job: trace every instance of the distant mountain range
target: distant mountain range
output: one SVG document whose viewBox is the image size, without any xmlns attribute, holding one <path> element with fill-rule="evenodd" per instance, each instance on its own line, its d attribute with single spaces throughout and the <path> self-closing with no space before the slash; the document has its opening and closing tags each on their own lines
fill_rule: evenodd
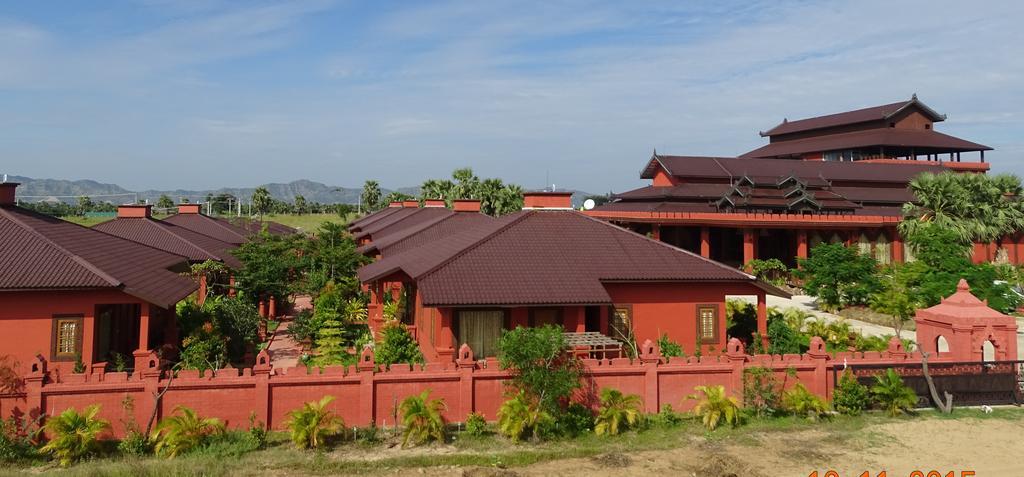
<svg viewBox="0 0 1024 477">
<path fill-rule="evenodd" d="M 37 179 L 13 175 L 7 177 L 8 182 L 20 182 L 17 192 L 18 199 L 32 202 L 41 201 L 62 201 L 74 204 L 78 196 L 89 196 L 96 202 L 124 203 L 134 201 L 136 196 L 140 200 L 147 200 L 153 204 L 162 195 L 167 195 L 178 203 L 184 198 L 194 203 L 205 201 L 208 195 L 228 194 L 238 197 L 249 198 L 256 187 L 240 188 L 224 188 L 204 190 L 188 190 L 184 189 L 131 191 L 115 184 L 103 183 L 92 180 Z M 282 201 L 291 202 L 296 195 L 302 195 L 307 201 L 328 204 L 344 203 L 356 204 L 362 192 L 361 188 L 336 187 L 309 180 L 298 180 L 287 183 L 275 183 L 263 184 L 274 198 Z M 420 187 L 401 187 L 396 191 L 415 196 L 419 194 Z M 582 203 L 583 198 L 591 194 L 581 191 L 574 191 L 573 203 Z M 386 195 L 393 190 L 382 188 L 382 194 Z"/>
</svg>

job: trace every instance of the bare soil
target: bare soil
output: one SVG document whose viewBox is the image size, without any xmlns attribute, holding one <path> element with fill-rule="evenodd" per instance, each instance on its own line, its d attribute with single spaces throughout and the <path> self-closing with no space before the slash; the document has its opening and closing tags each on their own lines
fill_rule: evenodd
<svg viewBox="0 0 1024 477">
<path fill-rule="evenodd" d="M 812 428 L 758 432 L 736 438 L 717 439 L 695 436 L 685 445 L 674 449 L 637 452 L 627 454 L 613 453 L 591 457 L 549 461 L 518 468 L 449 467 L 401 470 L 400 475 L 468 476 L 477 477 L 501 476 L 620 477 L 629 475 L 715 477 L 739 476 L 756 477 L 794 476 L 803 477 L 816 470 L 822 475 L 828 470 L 835 470 L 842 476 L 858 476 L 866 470 L 875 476 L 884 469 L 890 477 L 908 476 L 917 469 L 925 474 L 934 469 L 945 475 L 950 471 L 975 471 L 978 477 L 1024 475 L 1024 439 L 1024 420 L 984 419 L 945 419 L 935 418 L 903 421 L 872 425 L 843 435 Z"/>
</svg>

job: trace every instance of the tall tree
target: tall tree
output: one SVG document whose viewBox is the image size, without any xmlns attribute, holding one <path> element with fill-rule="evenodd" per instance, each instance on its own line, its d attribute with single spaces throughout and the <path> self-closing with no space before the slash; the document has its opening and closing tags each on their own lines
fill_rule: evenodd
<svg viewBox="0 0 1024 477">
<path fill-rule="evenodd" d="M 305 198 L 301 195 L 296 195 L 294 198 L 293 208 L 294 206 L 294 212 L 299 215 L 303 214 L 307 208 L 307 203 Z"/>
<path fill-rule="evenodd" d="M 91 198 L 87 196 L 78 196 L 77 201 L 78 207 L 81 214 L 91 211 L 95 205 Z"/>
<path fill-rule="evenodd" d="M 260 219 L 262 220 L 264 214 L 270 211 L 273 200 L 268 190 L 265 187 L 261 186 L 256 188 L 251 198 L 252 208 L 256 213 L 260 215 Z"/>
<path fill-rule="evenodd" d="M 381 190 L 378 182 L 373 180 L 367 180 L 364 184 L 361 199 L 363 207 L 367 210 L 374 210 L 378 208 L 381 197 Z"/>
<path fill-rule="evenodd" d="M 164 209 L 168 209 L 173 208 L 175 204 L 171 198 L 165 194 L 162 194 L 157 201 L 156 208 Z"/>
</svg>

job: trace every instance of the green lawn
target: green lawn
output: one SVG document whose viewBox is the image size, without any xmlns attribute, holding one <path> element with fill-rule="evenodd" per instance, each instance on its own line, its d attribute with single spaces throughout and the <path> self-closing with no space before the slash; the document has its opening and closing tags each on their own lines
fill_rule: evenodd
<svg viewBox="0 0 1024 477">
<path fill-rule="evenodd" d="M 264 219 L 299 229 L 304 232 L 314 231 L 322 222 L 331 222 L 344 224 L 355 218 L 354 214 L 348 217 L 342 217 L 337 214 L 331 213 L 324 214 L 305 214 L 301 215 L 289 214 L 267 214 Z M 62 219 L 89 227 L 112 219 L 112 217 L 95 217 L 67 216 Z M 167 216 L 153 216 L 159 219 Z"/>
<path fill-rule="evenodd" d="M 885 427 L 946 422 L 983 433 L 987 423 L 1020 423 L 1024 418 L 1024 410 L 1003 407 L 988 415 L 976 409 L 958 409 L 951 417 L 924 410 L 917 416 L 891 418 L 874 412 L 858 417 L 838 416 L 820 423 L 791 417 L 752 420 L 737 428 L 724 428 L 708 433 L 692 418 L 674 427 L 651 427 L 638 432 L 631 431 L 615 437 L 598 437 L 589 433 L 576 438 L 516 444 L 493 434 L 476 436 L 455 432 L 448 443 L 405 449 L 398 447 L 399 438 L 390 429 L 376 430 L 372 436 L 333 442 L 323 451 L 302 451 L 294 449 L 285 433 L 271 433 L 266 449 L 254 450 L 243 432 L 233 432 L 234 439 L 224 441 L 174 459 L 121 457 L 109 446 L 105 455 L 61 471 L 61 475 L 122 475 L 126 476 L 201 475 L 245 475 L 402 474 L 433 473 L 454 467 L 500 469 L 537 465 L 566 465 L 554 461 L 578 458 L 628 462 L 636 452 L 657 451 L 704 453 L 700 458 L 729 460 L 736 456 L 759 451 L 767 444 L 785 447 L 782 457 L 795 461 L 811 457 L 835 459 L 849 452 L 873 447 L 889 438 L 880 430 Z M 36 474 L 58 468 L 50 462 L 38 460 L 0 469 L 0 475 Z M 443 475 L 452 475 L 449 469 Z"/>
</svg>

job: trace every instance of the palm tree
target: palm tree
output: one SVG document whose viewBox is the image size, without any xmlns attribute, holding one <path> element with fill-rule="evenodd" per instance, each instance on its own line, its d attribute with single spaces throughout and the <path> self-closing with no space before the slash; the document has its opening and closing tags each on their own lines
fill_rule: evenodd
<svg viewBox="0 0 1024 477">
<path fill-rule="evenodd" d="M 364 208 L 369 211 L 375 210 L 378 208 L 381 197 L 381 191 L 379 183 L 373 180 L 367 180 L 364 184 L 361 196 L 361 203 Z"/>
<path fill-rule="evenodd" d="M 471 168 L 463 168 L 453 171 L 452 177 L 455 182 L 454 192 L 455 198 L 462 199 L 475 199 L 479 198 L 479 194 L 480 180 L 473 172 Z"/>
<path fill-rule="evenodd" d="M 916 393 L 910 388 L 904 384 L 900 375 L 890 368 L 885 371 L 887 372 L 875 376 L 876 382 L 870 389 L 873 400 L 892 416 L 896 416 L 902 412 L 907 412 L 916 407 L 918 400 Z"/>
<path fill-rule="evenodd" d="M 715 386 L 699 386 L 695 387 L 696 391 L 705 395 L 698 403 L 693 412 L 697 415 L 702 417 L 703 424 L 710 431 L 716 429 L 721 421 L 734 426 L 738 424 L 739 420 L 739 405 L 737 399 L 726 395 L 724 386 L 719 385 Z M 694 395 L 690 398 L 696 398 Z"/>
<path fill-rule="evenodd" d="M 59 462 L 61 466 L 68 466 L 79 459 L 96 451 L 98 447 L 98 435 L 110 429 L 109 421 L 96 417 L 100 410 L 100 405 L 92 405 L 85 408 L 83 412 L 79 413 L 73 408 L 69 408 L 59 415 L 51 418 L 47 421 L 44 427 L 50 437 L 50 441 L 39 450 L 43 452 L 52 454 Z"/>
<path fill-rule="evenodd" d="M 303 195 L 296 195 L 294 198 L 294 204 L 295 213 L 299 215 L 303 214 L 307 208 L 307 202 Z"/>
<path fill-rule="evenodd" d="M 212 435 L 223 433 L 225 429 L 224 423 L 216 418 L 202 418 L 191 408 L 180 405 L 175 408 L 175 412 L 181 414 L 165 418 L 157 424 L 150 439 L 155 443 L 154 449 L 158 454 L 163 453 L 170 457 L 175 457 L 201 445 Z"/>
<path fill-rule="evenodd" d="M 419 395 L 409 396 L 401 403 L 399 410 L 402 415 L 402 424 L 405 428 L 402 443 L 402 447 L 406 446 L 410 439 L 419 444 L 432 439 L 443 442 L 445 438 L 445 423 L 441 412 L 446 409 L 446 403 L 441 399 L 430 399 L 430 390 L 425 390 Z"/>
<path fill-rule="evenodd" d="M 1022 187 L 1019 177 L 1008 175 L 961 174 L 950 172 L 939 173 L 924 173 L 911 180 L 909 186 L 915 197 L 916 203 L 906 203 L 903 208 L 904 219 L 899 226 L 900 233 L 909 238 L 921 227 L 931 224 L 954 231 L 963 243 L 968 244 L 973 241 L 986 242 L 999 241 L 1005 235 L 1024 229 L 1024 204 L 1021 200 Z"/>
<path fill-rule="evenodd" d="M 526 435 L 535 438 L 539 435 L 539 431 L 541 427 L 552 422 L 552 417 L 546 412 L 542 410 L 538 402 L 526 395 L 524 391 L 520 391 L 514 397 L 504 402 L 498 411 L 498 424 L 499 432 L 516 442 Z"/>
<path fill-rule="evenodd" d="M 600 400 L 600 407 L 595 422 L 595 434 L 600 435 L 619 435 L 620 429 L 633 426 L 638 422 L 640 415 L 640 409 L 642 402 L 639 396 L 634 394 L 626 395 L 617 390 L 604 387 L 601 391 Z"/>
<path fill-rule="evenodd" d="M 334 434 L 344 427 L 344 421 L 328 409 L 328 405 L 336 398 L 332 396 L 324 396 L 320 401 L 303 403 L 303 407 L 289 413 L 290 419 L 287 424 L 291 434 L 292 440 L 298 448 L 318 448 L 323 442 L 323 438 Z"/>
</svg>

